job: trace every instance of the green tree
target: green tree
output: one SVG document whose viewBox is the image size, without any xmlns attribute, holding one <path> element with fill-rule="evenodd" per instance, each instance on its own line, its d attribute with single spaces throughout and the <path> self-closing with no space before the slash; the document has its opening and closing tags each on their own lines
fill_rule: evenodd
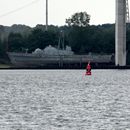
<svg viewBox="0 0 130 130">
<path fill-rule="evenodd" d="M 4 49 L 4 47 L 2 41 L 0 39 L 0 58 L 5 54 Z"/>
<path fill-rule="evenodd" d="M 81 12 L 73 14 L 70 18 L 66 19 L 66 24 L 67 22 L 68 26 L 74 26 L 85 27 L 89 25 L 90 17 L 89 13 L 88 15 L 87 12 Z"/>
<path fill-rule="evenodd" d="M 44 31 L 41 29 L 37 28 L 36 27 L 28 37 L 28 41 L 27 39 L 28 43 L 27 47 L 31 53 L 33 51 L 37 48 L 43 49 L 47 46 L 50 45 L 55 46 L 56 43 L 57 45 L 58 39 L 57 34 L 53 31 Z"/>
<path fill-rule="evenodd" d="M 25 42 L 21 34 L 19 33 L 10 33 L 8 37 L 8 47 L 9 51 L 19 52 L 22 51 L 22 50 L 25 46 Z"/>
</svg>

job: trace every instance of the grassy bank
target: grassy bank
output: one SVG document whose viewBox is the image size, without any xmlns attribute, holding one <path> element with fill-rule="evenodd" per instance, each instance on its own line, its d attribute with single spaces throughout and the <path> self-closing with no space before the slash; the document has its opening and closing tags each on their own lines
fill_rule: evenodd
<svg viewBox="0 0 130 130">
<path fill-rule="evenodd" d="M 0 64 L 0 69 L 12 68 L 11 67 L 11 65 L 7 64 Z"/>
</svg>

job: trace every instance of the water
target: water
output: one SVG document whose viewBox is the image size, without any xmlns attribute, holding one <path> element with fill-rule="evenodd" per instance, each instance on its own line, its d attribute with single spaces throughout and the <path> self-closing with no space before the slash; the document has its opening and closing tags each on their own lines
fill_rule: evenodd
<svg viewBox="0 0 130 130">
<path fill-rule="evenodd" d="M 92 70 L 92 76 L 84 76 L 85 70 L 0 70 L 0 130 L 130 130 L 130 70 Z"/>
</svg>

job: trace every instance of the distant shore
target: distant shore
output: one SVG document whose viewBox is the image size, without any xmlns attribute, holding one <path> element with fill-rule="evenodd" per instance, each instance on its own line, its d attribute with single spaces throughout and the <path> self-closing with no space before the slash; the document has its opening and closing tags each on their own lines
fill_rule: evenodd
<svg viewBox="0 0 130 130">
<path fill-rule="evenodd" d="M 81 66 L 69 66 L 65 67 L 64 65 L 64 67 L 52 66 L 46 66 L 32 67 L 24 67 L 14 66 L 10 64 L 0 64 L 0 69 L 86 69 L 86 66 L 85 65 L 80 67 Z M 92 65 L 92 69 L 130 69 L 130 65 L 122 66 L 108 65 L 97 65 L 99 66 Z"/>
</svg>

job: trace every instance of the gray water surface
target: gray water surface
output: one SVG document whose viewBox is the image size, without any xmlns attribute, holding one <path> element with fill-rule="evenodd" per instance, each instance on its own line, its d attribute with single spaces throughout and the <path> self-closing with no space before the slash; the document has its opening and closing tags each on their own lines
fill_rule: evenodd
<svg viewBox="0 0 130 130">
<path fill-rule="evenodd" d="M 130 130 L 130 70 L 92 70 L 92 76 L 85 76 L 85 70 L 0 70 L 0 130 Z"/>
</svg>

